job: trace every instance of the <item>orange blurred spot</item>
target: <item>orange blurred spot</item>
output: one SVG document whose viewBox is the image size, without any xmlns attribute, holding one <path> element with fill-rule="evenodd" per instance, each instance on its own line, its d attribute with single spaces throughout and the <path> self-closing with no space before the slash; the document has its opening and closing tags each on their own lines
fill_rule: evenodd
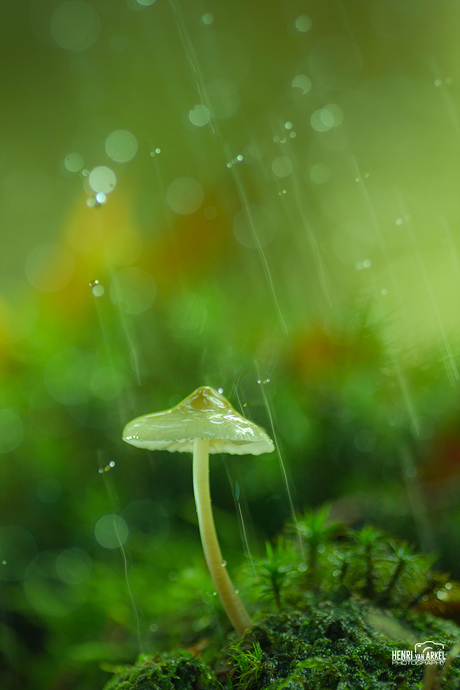
<svg viewBox="0 0 460 690">
<path fill-rule="evenodd" d="M 417 606 L 417 610 L 426 611 L 437 617 L 452 620 L 460 625 L 460 583 L 455 582 L 451 582 L 451 589 L 447 590 L 443 589 L 436 597 L 432 596 L 425 601 L 420 602 Z M 442 595 L 442 600 L 438 597 Z"/>
<path fill-rule="evenodd" d="M 163 231 L 161 238 L 157 241 L 150 244 L 142 260 L 143 267 L 153 273 L 159 287 L 168 291 L 175 291 L 185 284 L 189 287 L 191 282 L 198 280 L 217 269 L 220 261 L 227 251 L 231 234 L 230 222 L 218 207 L 215 199 L 207 198 L 199 211 L 192 215 L 177 217 L 171 230 Z M 206 218 L 205 209 L 211 206 L 216 209 L 216 217 Z"/>
<path fill-rule="evenodd" d="M 319 325 L 312 330 L 301 335 L 294 348 L 293 359 L 293 364 L 296 370 L 300 372 L 302 376 L 308 379 L 315 379 L 324 378 L 340 369 L 342 371 L 356 366 L 373 357 L 373 342 L 362 340 L 356 337 L 354 339 L 345 335 L 328 332 Z"/>
<path fill-rule="evenodd" d="M 420 477 L 421 481 L 429 483 L 448 479 L 457 475 L 460 473 L 460 435 L 457 430 L 458 422 L 456 419 L 453 428 L 441 430 L 436 436 L 428 457 L 425 463 Z"/>
</svg>

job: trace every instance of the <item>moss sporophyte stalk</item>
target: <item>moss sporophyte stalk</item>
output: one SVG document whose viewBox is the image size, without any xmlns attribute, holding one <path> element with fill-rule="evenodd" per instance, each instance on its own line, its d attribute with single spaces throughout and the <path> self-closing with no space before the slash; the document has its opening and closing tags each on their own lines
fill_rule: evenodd
<svg viewBox="0 0 460 690">
<path fill-rule="evenodd" d="M 240 571 L 238 582 L 254 622 L 240 639 L 230 632 L 225 648 L 217 649 L 212 637 L 219 639 L 217 625 L 196 636 L 194 649 L 140 657 L 135 666 L 113 669 L 116 673 L 104 690 L 411 690 L 460 690 L 460 621 L 457 604 L 460 597 L 460 587 L 447 576 L 432 570 L 432 558 L 417 553 L 409 546 L 369 526 L 356 531 L 330 522 L 328 508 L 299 516 L 300 541 L 291 526 L 274 544 L 267 545 L 265 557 Z M 210 604 L 203 600 L 203 617 Z"/>
</svg>

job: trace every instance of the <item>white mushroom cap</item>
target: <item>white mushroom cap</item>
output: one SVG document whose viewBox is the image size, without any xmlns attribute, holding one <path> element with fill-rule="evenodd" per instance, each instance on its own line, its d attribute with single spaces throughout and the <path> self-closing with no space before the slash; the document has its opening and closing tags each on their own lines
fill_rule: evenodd
<svg viewBox="0 0 460 690">
<path fill-rule="evenodd" d="M 210 387 L 200 387 L 175 407 L 165 411 L 136 418 L 126 425 L 123 432 L 123 440 L 135 446 L 152 450 L 164 449 L 173 452 L 193 452 L 195 439 L 210 439 L 209 453 L 250 454 L 257 455 L 274 451 L 273 442 L 263 429 L 239 415 L 226 398 Z"/>
</svg>

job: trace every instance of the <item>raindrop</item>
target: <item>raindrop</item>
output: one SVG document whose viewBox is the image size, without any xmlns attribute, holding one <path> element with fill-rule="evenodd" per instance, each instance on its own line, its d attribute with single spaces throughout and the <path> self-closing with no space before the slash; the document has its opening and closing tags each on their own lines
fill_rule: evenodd
<svg viewBox="0 0 460 690">
<path fill-rule="evenodd" d="M 232 167 L 232 163 L 230 162 L 229 161 L 226 165 L 227 168 L 231 168 Z"/>
<path fill-rule="evenodd" d="M 301 95 L 305 95 L 310 91 L 312 84 L 311 79 L 307 76 L 303 74 L 299 74 L 292 80 L 291 85 L 294 88 L 299 88 L 303 91 Z"/>
<path fill-rule="evenodd" d="M 284 125 L 285 129 L 290 130 L 292 129 L 293 125 L 294 124 L 290 121 L 287 121 Z"/>
<path fill-rule="evenodd" d="M 313 129 L 318 132 L 325 132 L 332 128 L 334 124 L 334 119 L 333 115 L 329 110 L 325 108 L 321 108 L 314 111 L 310 118 L 310 122 Z"/>
<path fill-rule="evenodd" d="M 219 389 L 218 387 L 218 392 L 219 394 L 223 394 L 224 392 L 224 390 L 221 386 Z"/>
<path fill-rule="evenodd" d="M 158 625 L 156 624 L 152 624 L 150 625 L 150 629 L 153 633 L 154 632 L 158 631 Z"/>
<path fill-rule="evenodd" d="M 211 13 L 207 12 L 202 16 L 202 20 L 203 24 L 207 25 L 211 25 L 214 21 L 214 17 Z"/>
<path fill-rule="evenodd" d="M 222 567 L 226 567 L 227 566 L 227 562 L 224 560 L 222 560 Z"/>
<path fill-rule="evenodd" d="M 296 137 L 296 133 L 295 131 L 291 131 L 289 136 L 291 137 L 289 138 L 294 138 Z"/>
<path fill-rule="evenodd" d="M 330 103 L 324 107 L 321 111 L 320 117 L 324 124 L 329 126 L 333 128 L 337 127 L 342 123 L 344 118 L 344 114 L 342 108 L 334 103 Z"/>
<path fill-rule="evenodd" d="M 189 110 L 188 116 L 191 123 L 198 127 L 202 127 L 209 123 L 211 115 L 210 111 L 205 105 L 201 104 L 196 104 L 193 108 Z"/>
<path fill-rule="evenodd" d="M 61 552 L 56 561 L 56 572 L 60 579 L 67 584 L 72 585 L 76 585 L 81 584 L 89 579 L 92 567 L 92 561 L 89 555 L 83 550 L 77 547 L 73 547 L 65 550 Z"/>
<path fill-rule="evenodd" d="M 295 26 L 298 31 L 302 33 L 306 33 L 310 30 L 312 26 L 312 22 L 311 18 L 306 15 L 301 15 L 296 18 L 295 22 Z"/>
<path fill-rule="evenodd" d="M 95 193 L 102 192 L 105 194 L 112 192 L 116 185 L 117 179 L 115 174 L 111 169 L 106 166 L 96 166 L 89 174 L 89 184 Z"/>
<path fill-rule="evenodd" d="M 383 288 L 382 290 L 381 288 L 381 294 L 383 295 L 387 295 L 387 289 Z"/>
<path fill-rule="evenodd" d="M 73 152 L 67 155 L 64 161 L 65 168 L 70 172 L 76 172 L 80 171 L 83 165 L 83 157 L 78 153 Z"/>
<path fill-rule="evenodd" d="M 101 23 L 98 15 L 95 9 L 89 4 L 80 0 L 71 0 L 60 5 L 56 10 L 52 16 L 50 25 L 51 33 L 56 42 L 61 48 L 72 51 L 84 51 L 95 43 L 99 35 Z"/>
<path fill-rule="evenodd" d="M 285 156 L 279 156 L 273 160 L 272 165 L 272 170 L 275 176 L 282 178 L 287 177 L 291 174 L 293 169 L 293 165 L 292 161 L 289 157 Z"/>
<path fill-rule="evenodd" d="M 114 162 L 125 163 L 133 159 L 137 153 L 138 149 L 138 143 L 136 137 L 130 132 L 126 130 L 115 130 L 107 138 L 105 144 L 105 149 L 107 154 Z"/>
<path fill-rule="evenodd" d="M 107 198 L 106 194 L 102 192 L 98 192 L 95 196 L 95 199 L 97 203 L 101 205 L 107 202 Z"/>
<path fill-rule="evenodd" d="M 89 283 L 92 293 L 94 297 L 101 297 L 105 294 L 105 290 L 104 286 L 100 284 L 98 280 L 94 280 Z"/>
<path fill-rule="evenodd" d="M 95 525 L 95 537 L 99 544 L 105 548 L 110 549 L 116 549 L 123 545 L 126 541 L 129 535 L 129 529 L 127 523 L 121 516 L 114 514 L 108 514 L 101 517 Z"/>
<path fill-rule="evenodd" d="M 237 154 L 236 160 L 239 162 L 243 161 L 243 155 L 239 154 L 238 156 Z"/>
<path fill-rule="evenodd" d="M 110 471 L 116 464 L 114 461 L 110 461 L 105 467 L 101 468 L 99 468 L 98 472 L 101 474 L 103 474 Z"/>
<path fill-rule="evenodd" d="M 320 110 L 320 119 L 321 121 L 327 129 L 330 129 L 334 124 L 334 117 L 330 110 L 326 109 L 328 108 L 324 108 Z"/>
</svg>

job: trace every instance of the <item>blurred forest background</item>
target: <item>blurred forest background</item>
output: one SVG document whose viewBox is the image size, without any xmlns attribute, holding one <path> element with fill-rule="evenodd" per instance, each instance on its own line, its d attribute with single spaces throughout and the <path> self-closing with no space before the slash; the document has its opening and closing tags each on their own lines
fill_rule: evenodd
<svg viewBox="0 0 460 690">
<path fill-rule="evenodd" d="M 276 441 L 276 453 L 253 458 L 213 457 L 211 485 L 218 532 L 230 570 L 249 553 L 255 558 L 291 517 L 290 498 L 296 511 L 331 503 L 334 517 L 356 527 L 369 522 L 433 553 L 437 568 L 460 580 L 460 494 L 459 363 L 460 5 L 452 0 L 202 0 L 5 0 L 1 5 L 2 97 L 1 101 L 0 466 L 3 499 L 0 508 L 0 685 L 7 690 L 99 690 L 109 676 L 106 665 L 132 661 L 138 653 L 193 641 L 208 630 L 212 586 L 201 555 L 188 456 L 138 450 L 121 442 L 122 427 L 133 417 L 171 407 L 202 384 L 222 389 L 235 408 L 267 429 Z M 184 616 L 194 596 L 208 603 L 209 616 Z"/>
</svg>

